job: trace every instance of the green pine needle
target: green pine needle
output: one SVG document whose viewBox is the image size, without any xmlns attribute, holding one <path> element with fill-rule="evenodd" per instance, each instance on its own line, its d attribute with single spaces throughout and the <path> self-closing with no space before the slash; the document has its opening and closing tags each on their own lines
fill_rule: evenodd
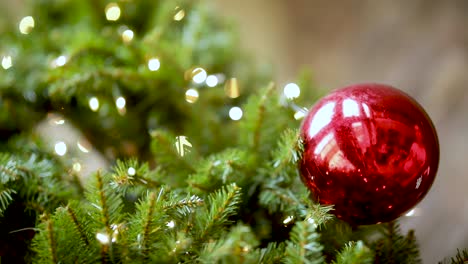
<svg viewBox="0 0 468 264">
<path fill-rule="evenodd" d="M 464 250 L 457 249 L 457 254 L 453 257 L 444 259 L 443 261 L 439 262 L 439 264 L 450 264 L 448 263 L 455 264 L 466 264 L 468 261 L 468 249 L 462 249 Z"/>
<path fill-rule="evenodd" d="M 413 230 L 410 230 L 406 236 L 402 235 L 399 224 L 396 221 L 385 224 L 385 228 L 383 231 L 383 238 L 374 242 L 372 246 L 375 252 L 375 258 L 377 262 L 384 263 L 411 263 L 418 264 L 422 262 L 420 258 L 419 253 L 418 245 L 415 238 Z"/>
<path fill-rule="evenodd" d="M 292 230 L 290 234 L 290 241 L 287 242 L 286 251 L 286 255 L 283 261 L 288 264 L 297 264 L 301 263 L 312 264 L 324 263 L 324 258 L 322 254 L 323 246 L 319 242 L 319 235 L 316 231 L 316 224 L 308 221 L 302 221 L 296 223 Z"/>
<path fill-rule="evenodd" d="M 337 257 L 333 264 L 353 264 L 357 263 L 364 264 L 373 264 L 373 253 L 368 247 L 367 248 L 361 240 L 356 242 L 352 241 L 347 243 L 341 252 L 337 256 Z"/>
<path fill-rule="evenodd" d="M 0 216 L 2 216 L 3 212 L 4 212 L 13 200 L 13 199 L 11 195 L 15 193 L 16 193 L 15 190 L 7 188 L 6 188 L 3 186 L 1 186 L 0 189 Z M 4 190 L 1 190 L 2 189 Z"/>
<path fill-rule="evenodd" d="M 206 216 L 198 218 L 198 228 L 200 229 L 199 240 L 200 242 L 205 241 L 210 238 L 215 238 L 220 236 L 221 232 L 227 224 L 231 223 L 229 217 L 236 213 L 236 211 L 241 200 L 241 189 L 235 184 L 230 184 L 212 194 L 208 198 L 204 214 L 206 214 Z"/>
<path fill-rule="evenodd" d="M 253 249 L 260 243 L 257 240 L 249 227 L 244 225 L 237 225 L 231 229 L 229 233 L 224 237 L 219 238 L 216 242 L 211 242 L 206 244 L 203 249 L 198 260 L 199 262 L 208 264 L 209 263 L 258 263 L 259 256 L 256 254 L 252 254 Z"/>
<path fill-rule="evenodd" d="M 272 242 L 268 244 L 266 248 L 262 248 L 257 250 L 259 255 L 259 263 L 272 264 L 279 263 L 277 264 L 282 263 L 284 258 L 285 258 L 285 251 L 286 245 L 285 243 L 281 243 L 279 244 L 275 242 Z"/>
</svg>

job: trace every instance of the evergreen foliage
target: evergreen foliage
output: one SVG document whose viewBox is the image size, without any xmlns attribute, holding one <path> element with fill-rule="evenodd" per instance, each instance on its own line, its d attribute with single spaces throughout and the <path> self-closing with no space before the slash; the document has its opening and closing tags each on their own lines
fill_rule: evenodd
<svg viewBox="0 0 468 264">
<path fill-rule="evenodd" d="M 296 129 L 300 123 L 293 118 L 295 105 L 281 96 L 265 70 L 251 63 L 238 49 L 238 41 L 231 26 L 219 19 L 206 3 L 197 1 L 116 1 L 121 14 L 117 21 L 106 19 L 107 1 L 40 0 L 30 2 L 23 13 L 34 17 L 34 25 L 25 35 L 18 32 L 18 19 L 10 17 L 0 23 L 0 55 L 3 60 L 11 59 L 10 68 L 5 61 L 0 70 L 0 215 L 0 262 L 5 263 L 337 263 L 420 263 L 414 232 L 402 236 L 396 223 L 364 227 L 352 227 L 334 218 L 330 212 L 333 208 L 315 203 L 300 178 L 297 165 L 303 149 Z M 51 113 L 58 113 L 81 132 L 112 166 L 95 172 L 87 178 L 79 178 L 72 165 L 77 160 L 72 151 L 63 157 L 54 154 L 46 138 L 40 138 L 35 127 Z M 298 82 L 306 93 L 300 100 L 310 103 L 321 94 L 304 74 Z M 192 80 L 202 69 L 216 76 L 219 83 L 214 88 Z M 240 121 L 231 120 L 228 113 L 231 106 L 241 106 L 245 114 Z M 225 94 L 238 82 L 241 91 L 239 97 Z M 185 98 L 188 89 L 198 90 L 199 98 Z M 465 251 L 456 256 L 453 263 L 458 263 L 467 256 Z M 124 107 L 116 107 L 116 100 L 121 97 L 126 99 Z M 134 33 L 133 40 L 123 35 L 126 29 Z M 98 100 L 98 107 L 90 107 L 90 99 Z M 157 58 L 158 67 L 148 65 Z"/>
</svg>

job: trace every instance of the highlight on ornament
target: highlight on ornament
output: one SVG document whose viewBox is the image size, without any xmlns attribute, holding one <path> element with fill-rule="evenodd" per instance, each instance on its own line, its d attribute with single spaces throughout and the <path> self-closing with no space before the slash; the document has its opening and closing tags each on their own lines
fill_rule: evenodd
<svg viewBox="0 0 468 264">
<path fill-rule="evenodd" d="M 318 202 L 325 205 L 334 205 L 334 214 L 339 218 L 355 225 L 370 224 L 391 221 L 407 213 L 411 215 L 411 209 L 422 200 L 434 182 L 439 163 L 439 145 L 436 130 L 431 120 L 420 104 L 404 92 L 384 84 L 356 84 L 332 92 L 320 100 L 310 109 L 301 126 L 301 136 L 304 148 L 300 168 L 302 179 Z"/>
</svg>

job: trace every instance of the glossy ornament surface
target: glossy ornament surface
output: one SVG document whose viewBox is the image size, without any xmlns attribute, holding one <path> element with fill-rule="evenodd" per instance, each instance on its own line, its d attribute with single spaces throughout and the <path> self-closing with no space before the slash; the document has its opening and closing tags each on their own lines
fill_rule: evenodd
<svg viewBox="0 0 468 264">
<path fill-rule="evenodd" d="M 432 185 L 438 168 L 439 156 L 439 146 L 436 131 L 426 112 L 416 101 L 400 90 L 381 84 L 357 84 L 337 90 L 320 100 L 309 112 L 305 118 L 301 128 L 301 135 L 304 145 L 304 152 L 300 165 L 301 177 L 320 204 L 334 205 L 334 213 L 337 217 L 355 225 L 372 224 L 394 220 L 420 202 Z"/>
</svg>

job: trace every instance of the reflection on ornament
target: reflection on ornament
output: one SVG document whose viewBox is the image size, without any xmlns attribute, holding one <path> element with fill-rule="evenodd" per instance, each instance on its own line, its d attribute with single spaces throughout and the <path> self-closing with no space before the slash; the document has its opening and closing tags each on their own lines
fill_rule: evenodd
<svg viewBox="0 0 468 264">
<path fill-rule="evenodd" d="M 328 125 L 331 121 L 334 114 L 334 112 L 335 102 L 331 102 L 326 104 L 318 110 L 311 121 L 310 127 L 308 133 L 311 137 L 315 136 L 320 130 Z"/>
<path fill-rule="evenodd" d="M 148 67 L 150 71 L 157 71 L 160 67 L 160 63 L 159 59 L 155 58 L 152 58 L 148 60 Z"/>
<path fill-rule="evenodd" d="M 32 16 L 27 16 L 23 18 L 22 18 L 19 24 L 19 29 L 22 34 L 28 34 L 31 32 L 35 25 L 35 22 Z"/>
<path fill-rule="evenodd" d="M 232 107 L 229 111 L 229 116 L 232 120 L 236 121 L 241 119 L 243 115 L 243 113 L 242 109 L 236 106 L 234 107 Z"/>
<path fill-rule="evenodd" d="M 115 3 L 110 3 L 105 7 L 105 11 L 106 19 L 110 21 L 115 21 L 119 19 L 121 14 L 121 11 L 119 6 Z"/>
<path fill-rule="evenodd" d="M 11 56 L 3 56 L 1 64 L 4 69 L 6 70 L 12 67 L 12 60 Z"/>
<path fill-rule="evenodd" d="M 283 91 L 283 95 L 284 94 L 286 98 L 291 99 L 293 99 L 299 97 L 300 93 L 300 89 L 298 85 L 294 83 L 289 83 L 284 87 Z"/>
<path fill-rule="evenodd" d="M 301 136 L 304 143 L 304 151 L 300 165 L 302 178 L 319 202 L 326 205 L 333 205 L 336 216 L 352 224 L 372 224 L 394 220 L 416 205 L 426 194 L 433 183 L 438 166 L 439 156 L 439 147 L 436 132 L 431 121 L 421 106 L 409 96 L 395 88 L 378 84 L 363 84 L 348 87 L 335 91 L 322 99 L 309 111 L 301 127 Z M 411 211 L 407 214 L 412 215 Z"/>
</svg>

